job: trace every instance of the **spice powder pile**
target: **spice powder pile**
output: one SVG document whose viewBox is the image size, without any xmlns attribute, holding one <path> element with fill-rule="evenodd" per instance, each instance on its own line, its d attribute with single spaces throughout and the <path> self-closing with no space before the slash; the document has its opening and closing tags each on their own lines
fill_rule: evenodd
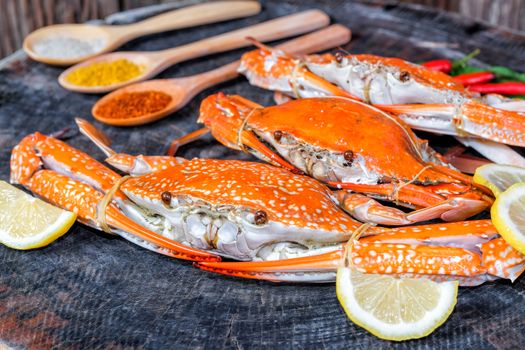
<svg viewBox="0 0 525 350">
<path fill-rule="evenodd" d="M 73 85 L 82 86 L 106 86 L 126 82 L 142 74 L 144 67 L 125 59 L 121 59 L 108 62 L 98 62 L 85 66 L 80 67 L 74 70 L 66 76 L 66 80 Z"/>
<path fill-rule="evenodd" d="M 142 92 L 138 92 L 122 93 L 104 103 L 97 107 L 95 113 L 101 117 L 107 119 L 130 119 L 157 112 L 164 109 L 172 100 L 171 96 L 165 93 L 157 91 L 144 91 Z"/>
<path fill-rule="evenodd" d="M 35 53 L 40 56 L 43 57 L 58 59 L 70 59 L 79 58 L 97 53 L 99 51 L 105 46 L 105 40 L 99 39 L 84 40 L 72 37 L 64 36 L 57 36 L 40 40 L 34 44 L 32 48 Z"/>
</svg>

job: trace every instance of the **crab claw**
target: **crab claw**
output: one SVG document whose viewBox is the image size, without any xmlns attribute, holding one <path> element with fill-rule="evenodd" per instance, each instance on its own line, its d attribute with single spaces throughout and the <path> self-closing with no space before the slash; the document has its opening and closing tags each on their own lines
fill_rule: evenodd
<svg viewBox="0 0 525 350">
<path fill-rule="evenodd" d="M 97 218 L 97 207 L 103 198 L 102 194 L 90 186 L 82 182 L 74 180 L 50 170 L 40 170 L 32 177 L 28 187 L 35 194 L 60 207 L 77 213 L 79 220 L 88 225 L 100 228 L 100 224 Z M 220 261 L 219 257 L 212 254 L 188 247 L 151 231 L 139 225 L 121 213 L 117 207 L 111 204 L 106 209 L 107 224 L 116 229 L 116 233 L 122 237 L 146 248 L 168 256 L 194 261 Z"/>
<path fill-rule="evenodd" d="M 457 135 L 462 133 L 475 136 L 494 141 L 516 146 L 525 146 L 525 116 L 517 112 L 495 108 L 473 100 L 468 100 L 457 106 L 451 104 L 375 105 L 381 109 L 398 115 L 413 128 L 433 132 Z"/>
<path fill-rule="evenodd" d="M 216 261 L 221 259 L 212 254 L 188 247 L 151 231 L 137 224 L 122 213 L 115 204 L 109 204 L 106 211 L 106 224 L 101 222 L 97 213 L 99 205 L 105 196 L 101 192 L 111 192 L 115 184 L 121 179 L 119 175 L 107 168 L 85 153 L 70 146 L 63 142 L 39 133 L 34 133 L 24 138 L 13 150 L 11 158 L 11 181 L 20 183 L 37 195 L 62 208 L 77 213 L 79 221 L 93 227 L 107 229 L 106 225 L 115 229 L 116 233 L 137 244 L 165 255 L 193 261 Z M 115 202 L 124 203 L 126 197 L 119 191 L 115 191 Z"/>
<path fill-rule="evenodd" d="M 108 157 L 106 161 L 115 168 L 132 175 L 141 175 L 160 170 L 163 170 L 181 163 L 185 161 L 185 159 L 167 156 L 134 156 L 127 154 L 115 152 L 110 146 L 111 143 L 109 137 L 103 132 L 87 121 L 81 118 L 75 118 L 75 121 L 81 133 L 88 138 Z"/>
<path fill-rule="evenodd" d="M 20 184 L 25 185 L 29 183 L 32 175 L 43 167 L 42 159 L 40 158 L 34 148 L 36 140 L 39 136 L 38 134 L 30 134 L 22 139 L 13 149 L 12 151 L 10 163 L 10 182 L 14 184 Z"/>
<path fill-rule="evenodd" d="M 419 222 L 440 218 L 445 221 L 456 221 L 465 219 L 483 210 L 487 207 L 487 203 L 481 200 L 468 198 L 456 197 L 440 202 L 434 205 L 410 212 L 406 213 L 396 208 L 383 205 L 377 201 L 369 197 L 356 193 L 349 193 L 344 191 L 340 191 L 336 193 L 342 208 L 359 221 L 391 226 L 407 225 Z"/>
<path fill-rule="evenodd" d="M 208 97 L 202 101 L 200 111 L 198 122 L 204 123 L 218 141 L 230 148 L 238 150 L 248 150 L 256 153 L 274 165 L 278 165 L 295 173 L 301 173 L 301 171 L 273 151 L 267 146 L 255 135 L 253 131 L 245 129 L 246 123 L 249 117 L 263 107 L 240 96 L 235 95 L 231 96 L 227 96 L 221 92 Z"/>
<path fill-rule="evenodd" d="M 488 268 L 488 272 L 492 275 L 502 278 L 510 279 L 513 283 L 525 270 L 525 257 L 511 246 L 502 238 L 498 238 L 484 243 L 483 243 L 480 248 L 482 252 L 483 264 Z"/>
<path fill-rule="evenodd" d="M 216 273 L 237 277 L 264 280 L 275 282 L 301 282 L 324 283 L 333 282 L 338 267 L 342 264 L 343 250 L 340 249 L 333 252 L 312 256 L 283 260 L 256 262 L 198 262 L 193 264 L 200 269 Z"/>
<path fill-rule="evenodd" d="M 351 259 L 354 268 L 363 273 L 374 273 L 416 276 L 424 276 L 442 281 L 449 279 L 460 280 L 461 285 L 472 285 L 479 284 L 485 281 L 486 268 L 481 265 L 481 257 L 477 254 L 462 248 L 420 245 L 372 243 L 355 243 L 352 248 Z M 238 277 L 265 280 L 276 282 L 313 282 L 317 283 L 334 282 L 337 268 L 343 265 L 344 250 L 340 249 L 334 252 L 313 256 L 284 260 L 260 262 L 233 263 L 225 262 L 208 262 L 196 263 L 195 267 L 213 272 Z"/>
<path fill-rule="evenodd" d="M 365 237 L 353 243 L 344 263 L 349 263 L 356 269 L 364 273 L 392 274 L 399 276 L 423 276 L 437 281 L 458 280 L 462 286 L 474 286 L 498 278 L 516 279 L 525 269 L 525 257 L 511 247 L 502 239 L 497 237 L 497 233 L 489 220 L 474 221 L 406 227 L 393 229 L 378 229 L 380 234 Z M 194 265 L 201 269 L 231 276 L 280 282 L 334 282 L 337 268 L 342 266 L 346 250 L 340 245 L 335 251 L 319 255 L 282 260 L 259 262 L 199 262 Z"/>
<path fill-rule="evenodd" d="M 24 185 L 29 182 L 32 175 L 42 167 L 51 168 L 59 173 L 63 174 L 87 183 L 97 189 L 105 191 L 110 189 L 120 176 L 103 165 L 85 153 L 57 139 L 36 132 L 25 137 L 18 145 L 14 147 L 11 156 L 11 181 L 14 183 L 19 183 Z"/>
<path fill-rule="evenodd" d="M 332 95 L 345 97 L 356 100 L 362 100 L 357 97 L 309 71 L 300 59 L 295 58 L 282 50 L 258 43 L 252 42 L 260 48 L 246 53 L 241 57 L 241 63 L 237 71 L 246 76 L 251 84 L 257 86 L 272 90 L 277 90 L 289 95 L 296 97 L 307 97 L 323 95 Z M 316 61 L 318 56 L 314 55 L 308 58 Z M 323 55 L 318 58 L 323 60 Z"/>
</svg>

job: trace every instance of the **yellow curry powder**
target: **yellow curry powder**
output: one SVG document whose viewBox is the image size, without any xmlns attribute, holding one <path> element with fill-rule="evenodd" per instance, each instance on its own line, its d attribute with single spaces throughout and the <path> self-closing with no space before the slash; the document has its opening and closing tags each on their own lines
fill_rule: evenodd
<svg viewBox="0 0 525 350">
<path fill-rule="evenodd" d="M 120 59 L 108 62 L 99 62 L 84 66 L 74 70 L 66 76 L 66 80 L 73 85 L 82 86 L 107 86 L 128 81 L 142 74 L 144 67 L 125 59 Z"/>
</svg>

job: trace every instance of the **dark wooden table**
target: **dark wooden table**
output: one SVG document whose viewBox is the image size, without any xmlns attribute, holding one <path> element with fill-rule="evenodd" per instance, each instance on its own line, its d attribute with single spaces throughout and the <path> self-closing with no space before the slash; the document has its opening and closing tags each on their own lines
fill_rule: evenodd
<svg viewBox="0 0 525 350">
<path fill-rule="evenodd" d="M 445 324 L 426 339 L 397 344 L 378 340 L 346 319 L 337 301 L 333 285 L 299 285 L 275 284 L 230 278 L 196 270 L 187 262 L 175 260 L 152 253 L 121 239 L 114 239 L 77 223 L 68 234 L 48 247 L 34 251 L 22 252 L 0 247 L 0 343 L 15 348 L 129 349 L 208 348 L 376 348 L 518 349 L 525 347 L 525 284 L 522 278 L 513 284 L 503 281 L 460 290 L 456 310 Z M 483 50 L 480 59 L 489 64 L 502 64 L 522 70 L 525 54 L 525 38 L 452 16 L 427 10 L 400 6 L 368 6 L 340 1 L 300 2 L 265 1 L 265 11 L 257 17 L 152 36 L 129 43 L 124 49 L 152 50 L 166 48 L 306 8 L 320 8 L 330 13 L 334 21 L 352 27 L 354 39 L 345 49 L 352 52 L 366 52 L 403 57 L 418 62 L 437 57 L 457 58 L 476 48 Z M 50 133 L 73 125 L 73 117 L 80 116 L 90 119 L 90 107 L 100 97 L 67 92 L 58 86 L 56 79 L 62 70 L 30 61 L 20 52 L 0 63 L 0 179 L 8 180 L 10 149 L 25 135 L 34 131 Z M 113 138 L 115 149 L 132 153 L 162 154 L 172 139 L 196 128 L 195 121 L 200 100 L 212 92 L 238 93 L 263 104 L 272 104 L 271 93 L 251 87 L 243 78 L 203 92 L 177 114 L 151 125 L 126 129 L 99 125 Z M 163 77 L 182 76 L 199 72 L 230 62 L 240 55 L 238 51 L 183 63 L 164 72 Z M 229 151 L 209 138 L 182 149 L 181 155 L 187 157 L 249 158 L 245 155 Z M 102 155 L 83 136 L 75 135 L 68 142 L 101 159 Z"/>
</svg>

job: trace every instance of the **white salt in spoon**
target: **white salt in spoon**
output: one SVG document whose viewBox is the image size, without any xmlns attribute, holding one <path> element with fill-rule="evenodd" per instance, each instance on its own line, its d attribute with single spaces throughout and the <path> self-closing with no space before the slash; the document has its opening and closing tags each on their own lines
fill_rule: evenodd
<svg viewBox="0 0 525 350">
<path fill-rule="evenodd" d="M 135 38 L 154 33 L 212 23 L 254 15 L 260 12 L 260 4 L 256 1 L 215 1 L 208 3 L 200 4 L 175 10 L 130 25 L 109 25 L 69 24 L 54 25 L 42 28 L 31 33 L 24 40 L 23 47 L 28 56 L 37 61 L 48 64 L 65 66 L 74 64 L 100 54 L 108 52 Z"/>
</svg>

